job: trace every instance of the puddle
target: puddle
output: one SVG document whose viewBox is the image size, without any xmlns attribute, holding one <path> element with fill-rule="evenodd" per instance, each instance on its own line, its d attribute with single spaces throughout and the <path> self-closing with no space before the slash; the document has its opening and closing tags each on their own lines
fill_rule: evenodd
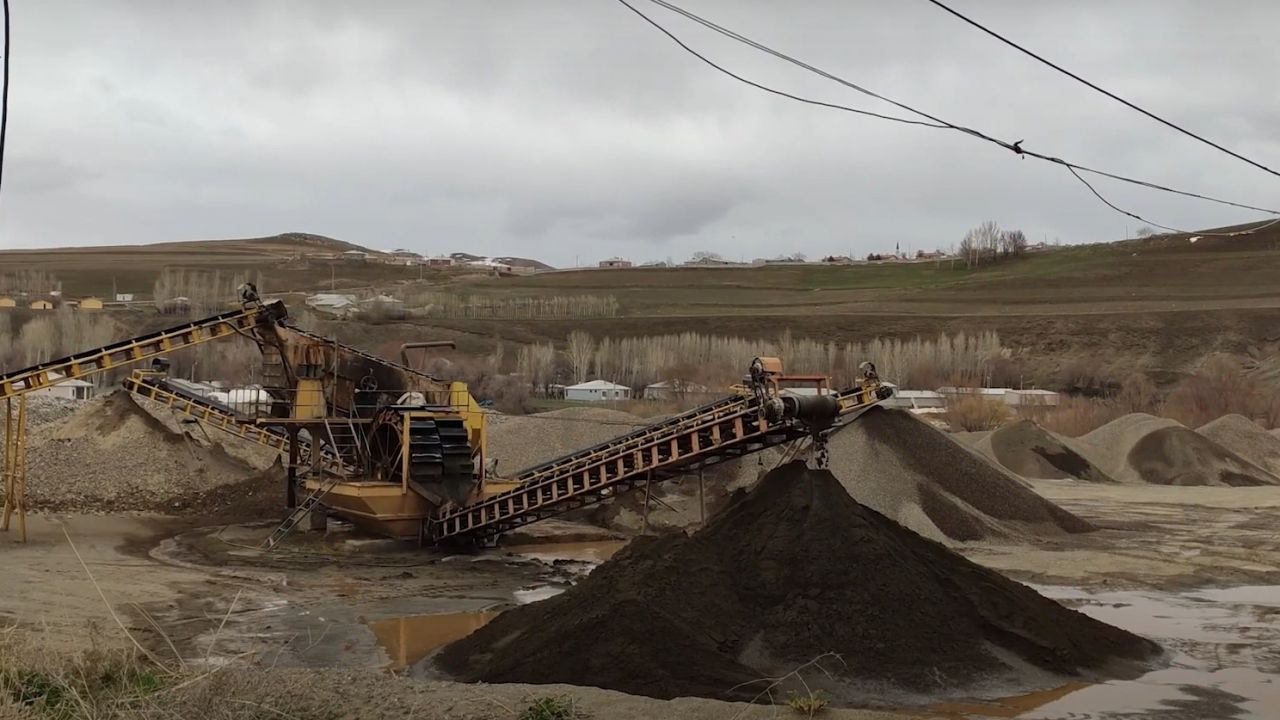
<svg viewBox="0 0 1280 720">
<path fill-rule="evenodd" d="M 1029 717 L 1026 713 L 1054 702 L 1074 692 L 1090 687 L 1088 683 L 1072 682 L 1057 688 L 989 701 L 968 703 L 958 702 L 937 704 L 930 707 L 931 711 L 954 717 L 1015 718 Z"/>
<path fill-rule="evenodd" d="M 956 718 L 1018 718 L 1024 720 L 1249 720 L 1271 720 L 1280 716 L 1280 676 L 1263 671 L 1260 666 L 1276 667 L 1280 649 L 1280 625 L 1255 611 L 1260 607 L 1280 606 L 1280 585 L 1204 590 L 1179 595 L 1132 591 L 1092 593 L 1079 589 L 1039 585 L 1036 590 L 1092 617 L 1154 639 L 1169 651 L 1170 666 L 1129 681 L 1111 681 L 1095 684 L 1073 683 L 1049 690 L 1015 697 L 936 705 L 928 709 Z"/>
<path fill-rule="evenodd" d="M 566 587 L 554 585 L 539 585 L 514 591 L 513 595 L 517 604 L 524 605 L 543 600 L 556 596 L 565 591 Z"/>
<path fill-rule="evenodd" d="M 459 612 L 453 613 L 411 616 L 372 622 L 368 625 L 379 643 L 391 659 L 390 668 L 399 670 L 412 665 L 440 646 L 462 638 L 483 626 L 499 614 L 498 612 Z"/>
<path fill-rule="evenodd" d="M 564 561 L 598 564 L 608 559 L 626 544 L 624 540 L 606 541 L 553 543 L 513 546 L 502 548 L 503 552 L 548 563 Z"/>
</svg>

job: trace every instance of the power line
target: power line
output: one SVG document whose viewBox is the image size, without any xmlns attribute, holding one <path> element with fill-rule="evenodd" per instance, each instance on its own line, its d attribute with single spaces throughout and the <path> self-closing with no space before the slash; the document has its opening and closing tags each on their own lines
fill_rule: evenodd
<svg viewBox="0 0 1280 720">
<path fill-rule="evenodd" d="M 1242 155 L 1141 107 L 1132 102 L 1109 91 L 992 30 L 943 3 L 938 0 L 926 0 L 934 5 L 974 27 L 1047 66 L 1128 107 L 1178 132 L 1276 176 L 1280 177 L 1280 173 L 1260 163 Z"/>
<path fill-rule="evenodd" d="M 764 45 L 664 0 L 649 0 L 654 3 L 727 37 L 869 96 L 925 118 L 931 122 L 918 124 L 929 127 L 956 131 L 999 146 L 1023 157 L 1031 157 L 1065 167 L 1095 195 L 1109 207 L 1137 220 L 1167 229 L 1172 229 L 1120 208 L 1106 199 L 1091 185 L 1085 182 L 1076 171 L 1088 173 L 1148 188 L 1234 207 L 1280 216 L 1280 210 L 1254 206 L 1165 186 L 1155 183 L 1092 168 L 1024 148 L 1021 140 L 1011 143 L 968 127 L 952 123 L 873 91 Z M 678 44 L 682 48 L 710 64 L 709 60 L 694 51 L 671 32 L 626 0 L 617 0 L 623 5 Z M 1253 232 L 1260 228 L 1256 228 L 1231 235 Z M 728 74 L 741 79 L 738 75 L 722 70 Z M 843 106 L 835 106 L 841 109 L 850 109 Z M 829 103 L 813 103 L 831 106 Z M 756 84 L 742 79 L 749 84 Z"/>
<path fill-rule="evenodd" d="M 738 81 L 769 93 L 808 104 L 840 110 L 900 123 L 945 129 L 944 125 L 892 116 L 799 96 L 758 83 L 733 72 L 711 60 L 688 45 L 675 35 L 628 3 L 622 3 L 689 53 L 714 69 Z"/>
<path fill-rule="evenodd" d="M 3 35 L 3 88 L 0 92 L 0 184 L 2 184 L 8 112 L 9 77 L 10 55 L 10 15 L 9 0 L 3 0 L 2 6 L 4 14 Z"/>
</svg>

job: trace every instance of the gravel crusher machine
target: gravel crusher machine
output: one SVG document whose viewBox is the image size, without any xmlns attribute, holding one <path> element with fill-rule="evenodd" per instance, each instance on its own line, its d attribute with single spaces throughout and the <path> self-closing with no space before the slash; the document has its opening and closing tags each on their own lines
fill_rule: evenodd
<svg viewBox="0 0 1280 720">
<path fill-rule="evenodd" d="M 132 371 L 124 388 L 208 426 L 275 449 L 287 458 L 290 513 L 265 543 L 271 548 L 304 519 L 331 513 L 378 534 L 430 544 L 486 541 L 509 530 L 720 462 L 793 441 L 810 438 L 824 463 L 825 438 L 892 393 L 870 370 L 852 389 L 830 389 L 825 376 L 786 376 L 778 358 L 757 358 L 732 395 L 501 479 L 487 477 L 485 412 L 461 382 L 441 380 L 411 366 L 409 352 L 441 343 L 403 344 L 400 362 L 387 360 L 295 326 L 281 302 L 262 303 L 251 286 L 243 289 L 240 309 L 16 371 L 0 373 L 0 400 L 5 401 L 4 530 L 15 512 L 21 524 L 25 505 L 25 402 L 28 395 L 63 381 L 150 362 L 150 367 Z M 235 335 L 252 339 L 263 353 L 262 393 L 248 406 L 204 397 L 168 377 L 164 355 L 180 349 Z"/>
</svg>

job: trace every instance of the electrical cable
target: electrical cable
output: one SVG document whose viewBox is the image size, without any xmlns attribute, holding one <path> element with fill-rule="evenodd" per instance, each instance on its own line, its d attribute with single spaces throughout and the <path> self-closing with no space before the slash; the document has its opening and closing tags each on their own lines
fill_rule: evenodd
<svg viewBox="0 0 1280 720">
<path fill-rule="evenodd" d="M 1132 102 L 1109 91 L 990 29 L 938 0 L 926 0 L 934 5 L 974 27 L 1047 66 L 1128 107 L 1176 131 L 1278 177 L 1280 172 L 1242 155 L 1141 107 Z"/>
<path fill-rule="evenodd" d="M 4 14 L 3 29 L 3 60 L 2 75 L 3 87 L 0 91 L 0 186 L 2 186 L 8 114 L 8 99 L 10 83 L 9 78 L 10 56 L 10 13 L 9 0 L 3 0 L 2 5 Z"/>
<path fill-rule="evenodd" d="M 716 63 L 694 49 L 675 35 L 628 3 L 623 1 L 626 6 L 689 53 L 714 69 L 738 81 L 766 92 L 804 103 L 858 114 L 901 123 L 946 129 L 945 125 L 919 121 L 877 113 L 839 104 L 816 100 L 779 90 L 748 79 Z"/>
<path fill-rule="evenodd" d="M 1148 220 L 1137 214 L 1122 209 L 1110 202 L 1080 176 L 1079 171 L 1135 185 L 1224 205 L 1280 216 L 1280 210 L 1250 205 L 1174 188 L 1089 167 L 1023 148 L 1021 140 L 1011 143 L 994 137 L 972 128 L 955 124 L 870 90 L 764 45 L 664 0 L 649 0 L 655 4 L 681 15 L 713 31 L 874 98 L 925 118 L 931 122 L 917 124 L 933 128 L 957 131 L 999 146 L 1023 157 L 1031 157 L 1065 167 L 1097 197 L 1114 210 L 1143 222 L 1176 232 L 1187 233 L 1192 231 L 1180 230 Z M 678 44 L 682 48 L 733 77 L 753 86 L 757 84 L 717 66 L 692 49 L 671 32 L 626 0 L 617 1 Z M 1199 233 L 1203 235 L 1217 235 L 1228 236 L 1248 234 L 1273 224 L 1268 224 L 1232 233 Z M 831 107 L 832 103 L 812 103 Z M 844 106 L 835 106 L 839 109 L 853 110 Z M 890 118 L 902 122 L 903 118 Z"/>
</svg>

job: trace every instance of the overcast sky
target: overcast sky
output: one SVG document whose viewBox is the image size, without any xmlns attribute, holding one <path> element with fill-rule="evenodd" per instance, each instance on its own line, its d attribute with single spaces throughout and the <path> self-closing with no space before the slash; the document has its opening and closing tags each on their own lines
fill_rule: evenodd
<svg viewBox="0 0 1280 720">
<path fill-rule="evenodd" d="M 712 249 L 736 260 L 800 251 L 812 255 L 952 246 L 967 228 L 987 219 L 1065 244 L 1118 239 L 1140 225 L 1101 205 L 1065 171 L 946 131 L 904 126 L 794 103 L 739 84 L 698 62 L 615 0 L 435 0 L 174 2 L 167 0 L 14 1 L 8 146 L 0 204 L 0 247 L 120 244 L 268 235 L 289 230 L 320 233 L 380 249 L 523 255 L 562 265 L 620 255 L 642 262 Z M 837 74 L 952 121 L 1088 165 L 1262 206 L 1280 206 L 1279 179 L 1185 138 L 1031 61 L 921 0 L 869 1 L 683 0 L 682 6 Z M 1280 2 L 1050 2 L 955 0 L 953 6 L 1112 90 L 1271 166 L 1280 166 L 1280 94 L 1276 90 Z M 816 98 L 889 113 L 894 109 L 710 33 L 644 0 L 637 6 L 714 59 L 752 79 Z M 1103 182 L 1098 187 L 1141 215 L 1178 227 L 1206 227 L 1256 219 L 1261 216 Z"/>
</svg>

